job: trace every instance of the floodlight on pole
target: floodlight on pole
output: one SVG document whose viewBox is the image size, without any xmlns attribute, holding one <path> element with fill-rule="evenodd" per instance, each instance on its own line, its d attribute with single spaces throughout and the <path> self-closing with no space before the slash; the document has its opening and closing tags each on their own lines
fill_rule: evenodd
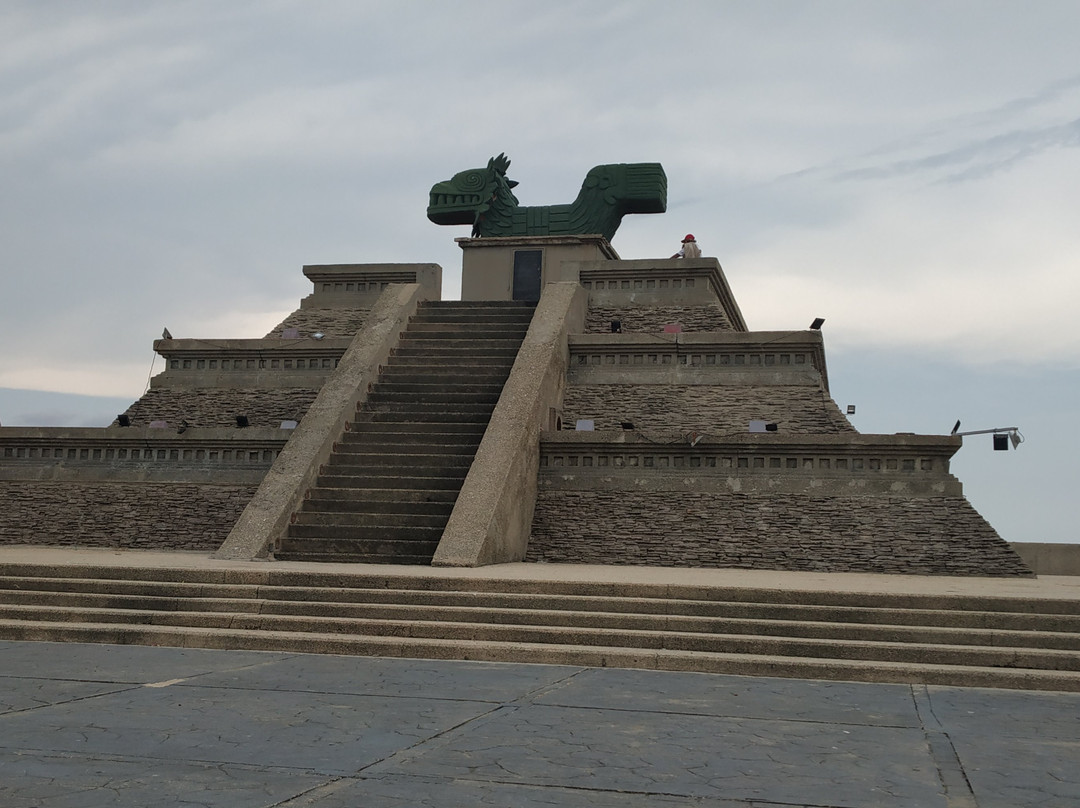
<svg viewBox="0 0 1080 808">
<path fill-rule="evenodd" d="M 1008 450 L 1010 442 L 1014 450 L 1026 439 L 1017 427 L 1002 427 L 989 429 L 960 432 L 958 428 L 960 423 L 958 419 L 950 435 L 961 437 L 982 434 L 993 434 L 994 450 L 999 451 Z"/>
</svg>

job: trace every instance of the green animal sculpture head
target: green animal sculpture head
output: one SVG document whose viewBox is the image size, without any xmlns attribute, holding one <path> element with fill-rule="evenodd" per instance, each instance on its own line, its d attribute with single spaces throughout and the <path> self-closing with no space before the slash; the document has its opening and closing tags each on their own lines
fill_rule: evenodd
<svg viewBox="0 0 1080 808">
<path fill-rule="evenodd" d="M 624 215 L 631 213 L 660 213 L 666 210 L 666 176 L 660 163 L 612 164 L 597 166 L 590 170 L 575 201 L 564 205 L 521 207 L 511 189 L 519 184 L 506 176 L 511 162 L 504 153 L 489 160 L 486 168 L 463 171 L 431 188 L 427 213 L 429 220 L 440 225 L 472 225 L 473 237 L 586 234 L 600 234 L 611 240 Z"/>
</svg>

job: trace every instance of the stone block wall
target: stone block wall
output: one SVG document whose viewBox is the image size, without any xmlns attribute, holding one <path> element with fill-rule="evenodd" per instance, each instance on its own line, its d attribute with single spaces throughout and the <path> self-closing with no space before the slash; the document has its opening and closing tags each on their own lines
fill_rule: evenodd
<svg viewBox="0 0 1080 808">
<path fill-rule="evenodd" d="M 282 421 L 291 420 L 300 421 L 316 397 L 319 389 L 290 388 L 270 390 L 263 389 L 175 388 L 159 388 L 150 390 L 125 411 L 134 427 L 147 426 L 151 421 L 163 420 L 176 429 L 185 420 L 189 427 L 236 427 L 236 415 L 245 414 L 251 427 L 279 427 Z"/>
<path fill-rule="evenodd" d="M 699 492 L 659 492 L 644 490 L 544 490 L 539 494 L 526 562 L 605 564 L 948 575 L 1027 576 L 1031 571 L 962 496 L 922 497 L 833 497 L 799 493 L 750 494 Z"/>
<path fill-rule="evenodd" d="M 563 403 L 562 416 L 564 428 L 573 430 L 578 419 L 593 419 L 597 430 L 618 430 L 624 421 L 632 423 L 636 430 L 691 431 L 711 436 L 747 433 L 750 419 L 778 423 L 778 431 L 788 434 L 831 434 L 856 432 L 831 398 L 820 387 L 805 385 L 767 385 L 751 386 L 729 385 L 612 384 L 572 385 L 567 388 Z"/>
<path fill-rule="evenodd" d="M 621 333 L 662 333 L 666 325 L 679 324 L 683 332 L 730 331 L 734 328 L 729 318 L 717 303 L 700 305 L 662 306 L 594 306 L 589 309 L 586 324 L 586 333 L 594 334 L 611 333 L 611 321 L 620 321 Z"/>
<path fill-rule="evenodd" d="M 213 551 L 222 543 L 256 489 L 255 485 L 182 484 L 178 483 L 0 481 L 0 501 L 4 502 L 4 518 L 0 520 L 0 544 L 46 544 L 52 546 L 102 547 L 127 549 Z"/>
<path fill-rule="evenodd" d="M 265 335 L 268 338 L 281 337 L 285 330 L 294 328 L 298 330 L 300 338 L 308 338 L 315 333 L 323 333 L 327 338 L 352 337 L 364 326 L 370 312 L 368 308 L 299 308 Z"/>
</svg>

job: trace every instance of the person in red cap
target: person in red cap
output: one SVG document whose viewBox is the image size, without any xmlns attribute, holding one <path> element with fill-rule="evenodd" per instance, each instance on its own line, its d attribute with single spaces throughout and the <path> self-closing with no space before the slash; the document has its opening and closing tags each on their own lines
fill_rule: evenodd
<svg viewBox="0 0 1080 808">
<path fill-rule="evenodd" d="M 700 258 L 702 253 L 692 234 L 687 234 L 682 241 L 682 248 L 671 258 Z"/>
</svg>

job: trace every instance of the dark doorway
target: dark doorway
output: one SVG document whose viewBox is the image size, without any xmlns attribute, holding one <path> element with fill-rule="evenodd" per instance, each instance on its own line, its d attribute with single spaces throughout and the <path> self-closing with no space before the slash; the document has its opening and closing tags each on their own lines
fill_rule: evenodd
<svg viewBox="0 0 1080 808">
<path fill-rule="evenodd" d="M 522 250 L 514 252 L 514 264 L 512 290 L 512 300 L 535 302 L 540 299 L 541 289 L 541 274 L 543 250 Z"/>
</svg>

